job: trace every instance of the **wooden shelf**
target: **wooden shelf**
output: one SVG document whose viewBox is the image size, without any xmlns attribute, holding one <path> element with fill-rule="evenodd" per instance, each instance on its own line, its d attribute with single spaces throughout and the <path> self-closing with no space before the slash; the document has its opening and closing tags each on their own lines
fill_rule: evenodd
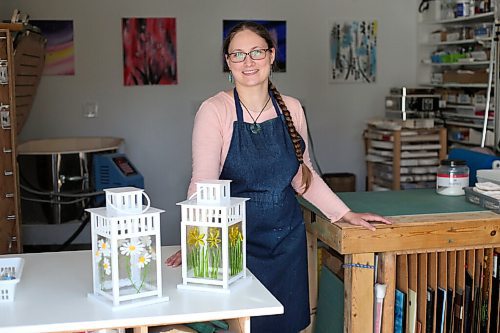
<svg viewBox="0 0 500 333">
<path fill-rule="evenodd" d="M 438 25 L 443 24 L 464 24 L 475 23 L 488 22 L 492 22 L 494 18 L 494 13 L 492 12 L 488 12 L 488 13 L 477 14 L 470 16 L 464 17 L 460 17 L 449 19 L 435 21 L 423 22 L 421 23 L 425 24 L 434 24 Z"/>
<path fill-rule="evenodd" d="M 464 62 L 444 63 L 433 63 L 422 61 L 422 65 L 426 65 L 438 67 L 453 67 L 468 66 L 466 67 L 473 66 L 489 66 L 490 62 L 488 61 L 478 61 Z"/>
<path fill-rule="evenodd" d="M 446 125 L 450 125 L 454 126 L 471 128 L 478 129 L 483 129 L 483 125 L 481 124 L 477 124 L 464 122 L 458 121 L 449 120 L 445 120 Z M 487 129 L 492 130 L 494 130 L 492 126 L 487 126 Z"/>
<path fill-rule="evenodd" d="M 419 85 L 426 86 L 434 87 L 447 88 L 477 88 L 484 89 L 488 88 L 488 84 L 486 83 L 471 83 L 467 84 L 461 83 L 445 83 L 439 84 L 427 83 L 423 83 Z"/>
<path fill-rule="evenodd" d="M 462 109 L 481 110 L 485 110 L 486 108 L 486 104 L 461 104 L 451 103 L 447 103 L 446 106 L 446 108 L 455 108 Z M 491 105 L 489 110 L 492 111 L 494 111 L 493 105 Z"/>
<path fill-rule="evenodd" d="M 16 145 L 17 139 L 16 123 L 15 82 L 13 74 L 14 72 L 14 55 L 11 31 L 6 29 L 0 29 L 0 59 L 7 61 L 8 77 L 8 81 L 4 84 L 0 85 L 0 105 L 5 106 L 2 110 L 2 117 L 0 129 L 0 240 L 0 254 L 21 252 L 19 198 L 16 153 Z"/>
<path fill-rule="evenodd" d="M 497 66 L 494 59 L 479 61 L 473 61 L 474 52 L 481 52 L 482 59 L 489 58 L 493 41 L 494 31 L 495 12 L 498 8 L 492 8 L 490 12 L 468 16 L 442 20 L 436 19 L 449 11 L 451 7 L 441 8 L 436 4 L 431 10 L 419 15 L 419 47 L 418 80 L 423 87 L 434 87 L 442 96 L 441 101 L 471 101 L 478 97 L 484 97 L 490 89 L 490 114 L 487 125 L 488 135 L 491 142 L 491 131 L 495 132 L 494 117 L 496 98 L 496 78 L 493 74 L 491 86 L 489 86 L 488 66 L 492 65 Z M 483 118 L 478 111 L 485 111 L 486 105 L 461 105 L 457 103 L 450 103 L 441 108 L 442 121 L 438 123 L 448 128 L 449 132 L 458 126 L 466 128 L 473 132 L 473 141 L 476 141 L 477 132 L 483 129 Z M 445 57 L 434 58 L 433 55 L 449 54 L 451 59 L 460 47 L 471 51 L 465 55 L 466 59 L 455 59 L 457 62 L 447 63 L 431 62 L 431 58 L 436 61 L 449 59 Z M 471 71 L 470 76 L 460 72 L 461 69 Z M 476 83 L 458 83 L 471 81 Z M 449 97 L 455 95 L 456 99 Z M 467 94 L 470 99 L 465 99 Z"/>
<path fill-rule="evenodd" d="M 469 39 L 450 41 L 444 41 L 436 43 L 422 43 L 422 45 L 431 46 L 450 46 L 457 45 L 472 44 L 476 44 L 480 43 L 489 42 L 491 41 L 491 37 L 485 37 L 483 38 L 479 38 Z"/>
<path fill-rule="evenodd" d="M 395 190 L 414 188 L 426 188 L 430 186 L 434 186 L 435 178 L 428 175 L 435 175 L 436 168 L 440 160 L 445 158 L 447 146 L 446 135 L 446 129 L 442 128 L 424 129 L 406 129 L 390 131 L 386 130 L 382 133 L 376 128 L 370 127 L 364 132 L 367 170 L 367 191 L 373 190 L 374 185 Z M 402 172 L 402 168 L 415 169 L 406 173 Z"/>
</svg>

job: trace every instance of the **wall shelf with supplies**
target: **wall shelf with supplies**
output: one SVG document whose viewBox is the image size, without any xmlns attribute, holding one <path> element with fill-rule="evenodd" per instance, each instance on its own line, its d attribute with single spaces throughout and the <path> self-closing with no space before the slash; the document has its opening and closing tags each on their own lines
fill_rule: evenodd
<svg viewBox="0 0 500 333">
<path fill-rule="evenodd" d="M 442 0 L 433 2 L 430 7 L 419 15 L 418 34 L 419 45 L 418 50 L 419 63 L 417 80 L 422 86 L 435 88 L 436 93 L 441 95 L 440 106 L 437 123 L 447 128 L 448 132 L 448 148 L 455 147 L 460 133 L 471 132 L 472 141 L 466 140 L 463 144 L 470 145 L 481 145 L 481 140 L 477 141 L 477 131 L 482 132 L 486 109 L 488 113 L 487 135 L 493 147 L 494 143 L 491 134 L 495 129 L 494 125 L 495 74 L 489 87 L 490 72 L 493 72 L 496 65 L 492 52 L 494 28 L 495 5 L 487 1 L 480 1 L 464 4 L 454 1 Z M 487 109 L 486 100 L 490 101 Z"/>
<path fill-rule="evenodd" d="M 462 62 L 458 61 L 460 62 L 446 63 L 436 63 L 422 62 L 423 65 L 436 66 L 442 67 L 449 66 L 449 67 L 456 66 L 487 66 L 491 63 L 488 61 L 474 61 Z"/>
</svg>

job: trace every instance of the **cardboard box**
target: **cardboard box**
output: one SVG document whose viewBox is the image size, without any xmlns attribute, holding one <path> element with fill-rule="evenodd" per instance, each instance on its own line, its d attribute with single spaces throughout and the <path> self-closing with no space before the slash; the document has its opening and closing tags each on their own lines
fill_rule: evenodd
<svg viewBox="0 0 500 333">
<path fill-rule="evenodd" d="M 485 69 L 478 69 L 476 70 L 448 70 L 444 71 L 443 76 L 443 83 L 458 83 L 462 84 L 475 83 L 488 83 L 488 71 Z"/>
<path fill-rule="evenodd" d="M 469 143 L 477 144 L 481 144 L 482 136 L 482 131 L 474 129 L 471 128 L 469 132 Z M 494 134 L 491 130 L 487 130 L 485 140 L 485 146 L 490 146 L 490 147 L 494 146 Z"/>
<path fill-rule="evenodd" d="M 431 78 L 431 84 L 442 84 L 443 82 L 443 75 L 442 73 L 434 72 L 436 73 L 432 73 Z"/>
<path fill-rule="evenodd" d="M 439 43 L 447 40 L 447 32 L 445 31 L 435 31 L 431 33 L 429 37 L 429 42 L 432 43 Z"/>
</svg>

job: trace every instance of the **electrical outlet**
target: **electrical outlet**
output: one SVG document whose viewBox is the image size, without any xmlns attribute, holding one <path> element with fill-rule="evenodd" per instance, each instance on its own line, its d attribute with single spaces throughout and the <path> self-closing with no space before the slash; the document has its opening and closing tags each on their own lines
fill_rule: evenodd
<svg viewBox="0 0 500 333">
<path fill-rule="evenodd" d="M 98 115 L 98 104 L 95 102 L 87 102 L 82 105 L 82 113 L 84 117 L 89 118 L 96 118 Z"/>
</svg>

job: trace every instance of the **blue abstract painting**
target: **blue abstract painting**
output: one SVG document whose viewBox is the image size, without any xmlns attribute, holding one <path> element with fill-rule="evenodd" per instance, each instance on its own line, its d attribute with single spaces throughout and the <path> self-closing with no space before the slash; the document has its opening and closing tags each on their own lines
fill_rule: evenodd
<svg viewBox="0 0 500 333">
<path fill-rule="evenodd" d="M 377 46 L 377 20 L 371 21 L 350 21 L 334 22 L 330 35 L 330 81 L 336 83 L 370 83 L 375 82 L 377 62 L 376 56 Z"/>
</svg>

